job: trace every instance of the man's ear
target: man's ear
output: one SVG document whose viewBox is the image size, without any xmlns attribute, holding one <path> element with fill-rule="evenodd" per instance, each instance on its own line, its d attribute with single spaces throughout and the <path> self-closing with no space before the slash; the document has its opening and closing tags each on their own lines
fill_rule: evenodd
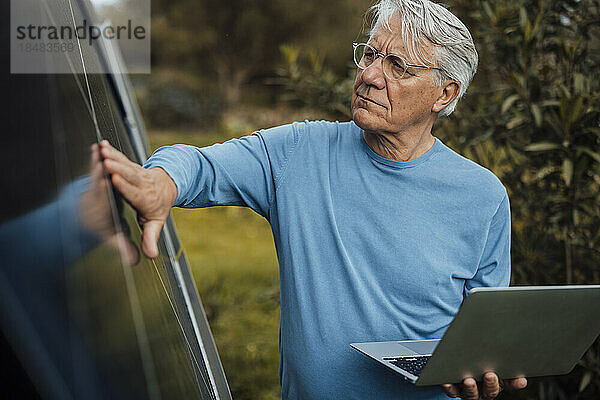
<svg viewBox="0 0 600 400">
<path fill-rule="evenodd" d="M 438 113 L 441 111 L 454 101 L 458 95 L 460 91 L 460 83 L 456 81 L 450 80 L 446 81 L 442 87 L 442 91 L 440 96 L 437 100 L 432 107 L 432 111 Z"/>
</svg>

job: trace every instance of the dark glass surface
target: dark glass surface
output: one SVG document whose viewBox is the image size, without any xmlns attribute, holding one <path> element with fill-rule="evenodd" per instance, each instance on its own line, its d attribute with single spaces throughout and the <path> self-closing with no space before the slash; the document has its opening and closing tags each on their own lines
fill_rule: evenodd
<svg viewBox="0 0 600 400">
<path fill-rule="evenodd" d="M 100 50 L 83 47 L 80 55 L 47 53 L 47 63 L 67 63 L 72 73 L 59 75 L 9 75 L 8 51 L 2 51 L 2 89 L 10 101 L 2 107 L 4 150 L 0 159 L 2 196 L 0 214 L 0 320 L 2 330 L 1 353 L 13 372 L 13 385 L 0 385 L 0 398 L 45 398 L 200 399 L 229 398 L 229 393 L 201 306 L 181 252 L 171 220 L 159 243 L 160 256 L 153 260 L 140 256 L 141 233 L 135 211 L 112 190 L 93 144 L 105 138 L 134 161 L 141 162 L 139 152 L 134 151 L 131 135 L 124 123 L 123 106 L 110 76 L 86 73 L 87 65 L 104 63 Z M 87 4 L 73 1 L 73 15 L 68 0 L 46 2 L 49 21 L 59 25 L 80 23 L 88 11 Z M 1 2 L 3 48 L 8 50 L 9 2 Z"/>
</svg>

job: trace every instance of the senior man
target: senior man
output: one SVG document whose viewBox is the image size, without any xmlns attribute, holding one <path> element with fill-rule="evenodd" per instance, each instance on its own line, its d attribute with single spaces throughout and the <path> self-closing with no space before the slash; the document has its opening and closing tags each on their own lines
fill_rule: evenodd
<svg viewBox="0 0 600 400">
<path fill-rule="evenodd" d="M 358 68 L 352 96 L 353 122 L 305 122 L 276 127 L 205 148 L 179 145 L 158 149 L 143 167 L 131 162 L 106 142 L 100 144 L 105 166 L 115 187 L 138 211 L 143 231 L 143 252 L 150 257 L 158 255 L 156 240 L 172 206 L 194 208 L 221 205 L 248 206 L 268 220 L 272 227 L 281 275 L 280 372 L 283 399 L 438 399 L 461 396 L 466 399 L 495 398 L 505 385 L 520 389 L 527 384 L 524 378 L 502 381 L 491 371 L 479 383 L 469 377 L 459 384 L 440 387 L 417 387 L 351 349 L 349 342 L 440 338 L 472 287 L 508 285 L 510 273 L 510 210 L 506 189 L 491 172 L 458 155 L 430 133 L 437 116 L 450 114 L 475 74 L 478 58 L 471 36 L 462 22 L 443 7 L 426 0 L 383 0 L 374 7 L 376 19 L 367 44 L 354 44 L 354 58 Z"/>
</svg>

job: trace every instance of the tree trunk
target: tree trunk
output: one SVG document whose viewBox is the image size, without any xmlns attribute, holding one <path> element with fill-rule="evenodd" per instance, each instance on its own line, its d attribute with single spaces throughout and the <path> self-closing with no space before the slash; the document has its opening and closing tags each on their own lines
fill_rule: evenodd
<svg viewBox="0 0 600 400">
<path fill-rule="evenodd" d="M 563 237 L 565 249 L 565 254 L 566 276 L 566 283 L 571 285 L 573 280 L 572 261 L 572 254 L 568 227 L 563 227 Z"/>
</svg>

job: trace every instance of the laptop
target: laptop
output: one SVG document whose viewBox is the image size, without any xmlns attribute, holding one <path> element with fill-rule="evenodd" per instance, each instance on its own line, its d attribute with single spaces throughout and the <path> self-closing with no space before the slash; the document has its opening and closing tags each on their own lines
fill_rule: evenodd
<svg viewBox="0 0 600 400">
<path fill-rule="evenodd" d="M 351 343 L 354 349 L 402 375 L 405 379 L 419 386 L 461 382 L 466 377 L 480 378 L 485 372 L 493 371 L 502 379 L 566 374 L 571 371 L 600 333 L 600 285 L 545 286 L 488 288 L 477 288 L 472 290 L 442 338 L 431 340 L 408 340 L 383 342 Z"/>
</svg>

